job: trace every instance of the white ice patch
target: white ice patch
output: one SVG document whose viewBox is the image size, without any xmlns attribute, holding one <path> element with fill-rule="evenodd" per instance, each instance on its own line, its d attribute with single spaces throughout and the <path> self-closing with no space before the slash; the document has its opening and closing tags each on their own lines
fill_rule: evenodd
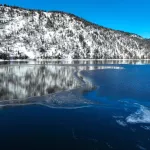
<svg viewBox="0 0 150 150">
<path fill-rule="evenodd" d="M 119 119 L 123 119 L 125 117 L 123 116 L 113 116 L 113 118 Z"/>
<path fill-rule="evenodd" d="M 150 126 L 142 126 L 140 127 L 146 130 L 150 130 Z"/>
<path fill-rule="evenodd" d="M 141 123 L 150 123 L 150 111 L 147 107 L 141 106 L 139 107 L 141 108 L 134 113 L 127 117 L 126 120 L 127 122 L 132 124 Z"/>
<path fill-rule="evenodd" d="M 116 120 L 117 123 L 122 126 L 125 127 L 127 126 L 127 123 L 121 120 Z"/>
<path fill-rule="evenodd" d="M 146 148 L 142 147 L 144 146 L 138 145 L 137 144 L 137 148 L 141 150 L 146 150 Z"/>
</svg>

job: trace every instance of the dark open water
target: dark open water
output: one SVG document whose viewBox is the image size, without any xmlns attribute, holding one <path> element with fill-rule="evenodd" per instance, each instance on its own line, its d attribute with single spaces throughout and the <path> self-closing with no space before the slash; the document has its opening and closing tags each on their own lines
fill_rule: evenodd
<svg viewBox="0 0 150 150">
<path fill-rule="evenodd" d="M 45 150 L 49 149 L 90 150 L 107 150 L 111 149 L 124 150 L 132 150 L 137 149 L 146 150 L 150 150 L 150 66 L 148 61 L 144 62 L 134 61 L 126 62 L 110 61 L 106 62 L 96 61 L 56 62 L 24 62 L 2 63 L 0 67 L 0 103 L 1 107 L 0 112 L 0 146 L 2 150 L 9 149 L 38 149 Z"/>
</svg>

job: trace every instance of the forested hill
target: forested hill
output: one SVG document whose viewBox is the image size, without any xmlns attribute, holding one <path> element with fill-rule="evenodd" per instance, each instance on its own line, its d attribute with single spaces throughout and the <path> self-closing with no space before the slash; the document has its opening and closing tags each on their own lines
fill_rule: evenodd
<svg viewBox="0 0 150 150">
<path fill-rule="evenodd" d="M 63 59 L 67 58 L 78 59 L 145 59 L 150 58 L 150 40 L 142 38 L 141 36 L 121 31 L 114 30 L 97 25 L 89 22 L 72 14 L 56 11 L 49 11 L 49 12 L 38 10 L 29 10 L 18 7 L 14 7 L 5 5 L 0 5 L 0 59 L 15 59 L 20 58 L 24 59 L 28 58 L 33 59 L 38 58 Z"/>
</svg>

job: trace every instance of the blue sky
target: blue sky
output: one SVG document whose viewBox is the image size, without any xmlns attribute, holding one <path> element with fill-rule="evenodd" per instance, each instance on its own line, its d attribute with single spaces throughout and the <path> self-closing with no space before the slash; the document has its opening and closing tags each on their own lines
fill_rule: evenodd
<svg viewBox="0 0 150 150">
<path fill-rule="evenodd" d="M 74 0 L 76 1 L 70 0 L 1 0 L 0 3 L 4 4 L 5 3 L 11 5 L 15 5 L 27 8 L 39 9 L 48 10 L 58 10 L 72 13 L 86 19 L 87 20 L 103 26 L 111 28 L 130 32 L 139 34 L 140 35 L 147 38 L 150 38 L 150 0 Z"/>
</svg>

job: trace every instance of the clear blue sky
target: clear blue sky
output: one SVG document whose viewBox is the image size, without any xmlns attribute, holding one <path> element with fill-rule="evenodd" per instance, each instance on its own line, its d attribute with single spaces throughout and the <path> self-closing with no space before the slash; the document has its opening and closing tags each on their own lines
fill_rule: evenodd
<svg viewBox="0 0 150 150">
<path fill-rule="evenodd" d="M 131 32 L 136 33 L 144 37 L 149 38 L 150 38 L 150 0 L 73 0 L 22 0 L 1 0 L 0 3 L 4 4 L 5 3 L 11 5 L 15 5 L 27 8 L 39 9 L 48 10 L 58 10 L 72 13 L 86 19 L 87 20 L 103 26 L 115 29 Z"/>
</svg>

